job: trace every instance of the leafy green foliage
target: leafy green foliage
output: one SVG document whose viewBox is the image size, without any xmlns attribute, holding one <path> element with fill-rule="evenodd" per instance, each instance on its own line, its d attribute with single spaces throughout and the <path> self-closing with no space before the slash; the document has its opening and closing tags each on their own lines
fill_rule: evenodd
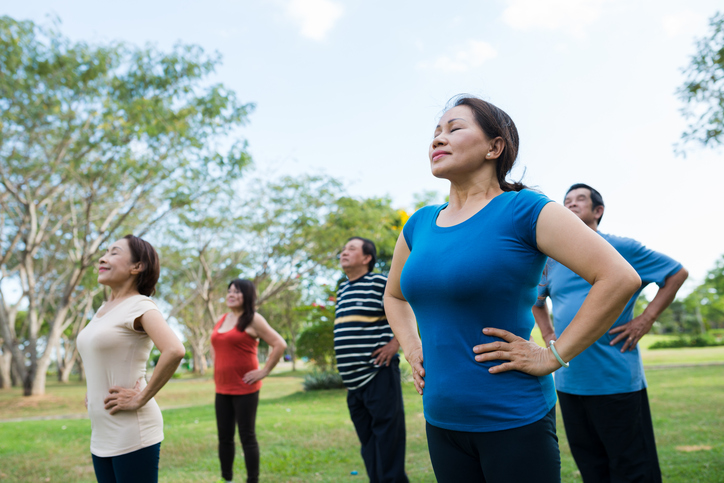
<svg viewBox="0 0 724 483">
<path fill-rule="evenodd" d="M 297 354 L 302 357 L 307 357 L 322 371 L 335 367 L 334 334 L 334 307 L 314 303 L 310 308 L 312 309 L 308 317 L 309 324 L 307 328 L 301 333 L 297 342 Z"/>
<path fill-rule="evenodd" d="M 704 281 L 682 300 L 675 300 L 658 318 L 656 322 L 656 332 L 663 334 L 667 333 L 696 335 L 709 332 L 713 329 L 724 329 L 724 254 L 716 261 L 714 267 L 708 272 Z M 635 312 L 641 309 L 638 300 Z"/>
<path fill-rule="evenodd" d="M 397 239 L 407 218 L 407 214 L 400 210 L 393 210 L 390 198 L 371 198 L 360 200 L 349 197 L 342 197 L 337 202 L 336 208 L 329 216 L 324 230 L 331 236 L 335 243 L 334 250 L 340 251 L 345 242 L 352 236 L 358 236 L 370 239 L 375 243 L 377 250 L 377 270 L 383 273 L 389 272 L 392 257 Z M 336 267 L 336 256 L 334 260 Z"/>
<path fill-rule="evenodd" d="M 720 146 L 724 140 L 724 13 L 719 12 L 713 15 L 709 23 L 710 30 L 706 36 L 698 39 L 696 43 L 697 53 L 692 56 L 689 64 L 683 71 L 686 77 L 684 85 L 678 89 L 677 93 L 685 105 L 682 109 L 682 113 L 689 124 L 681 139 L 681 144 L 676 146 L 676 150 L 681 154 L 685 154 L 684 146 L 693 142 L 708 146 Z"/>
<path fill-rule="evenodd" d="M 658 341 L 649 346 L 649 349 L 665 349 L 672 348 L 695 347 L 708 347 L 724 345 L 724 342 L 720 341 L 713 334 L 708 333 L 704 334 L 700 334 L 693 336 L 681 336 L 675 339 Z"/>
<path fill-rule="evenodd" d="M 304 376 L 303 387 L 305 391 L 336 389 L 341 389 L 345 387 L 341 377 L 337 371 L 320 371 L 316 369 Z"/>
</svg>

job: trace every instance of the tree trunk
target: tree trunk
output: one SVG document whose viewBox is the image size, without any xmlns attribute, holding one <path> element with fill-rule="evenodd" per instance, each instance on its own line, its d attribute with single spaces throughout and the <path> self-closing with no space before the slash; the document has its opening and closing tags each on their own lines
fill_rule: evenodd
<svg viewBox="0 0 724 483">
<path fill-rule="evenodd" d="M 19 373 L 15 363 L 14 359 L 11 359 L 11 374 L 10 372 L 11 380 L 11 385 L 12 387 L 16 387 L 19 385 L 22 380 L 22 378 Z"/>
<path fill-rule="evenodd" d="M 9 389 L 12 384 L 11 368 L 12 362 L 12 355 L 10 351 L 6 350 L 0 355 L 0 389 Z"/>
<path fill-rule="evenodd" d="M 292 365 L 292 372 L 296 371 L 296 348 L 294 343 L 290 342 L 288 345 L 288 350 L 290 357 Z"/>
<path fill-rule="evenodd" d="M 50 359 L 41 358 L 36 365 L 36 369 L 34 372 L 34 377 L 26 379 L 24 386 L 24 396 L 37 395 L 44 395 L 47 377 L 47 371 L 50 364 Z M 29 375 L 33 374 L 33 371 L 29 371 Z"/>
<path fill-rule="evenodd" d="M 58 370 L 58 381 L 62 383 L 68 383 L 70 375 L 78 359 L 78 353 L 76 345 L 63 335 L 60 340 L 56 350 L 56 355 Z"/>
<path fill-rule="evenodd" d="M 193 372 L 202 376 L 205 375 L 208 368 L 206 358 L 202 351 L 196 350 L 192 345 L 193 365 Z"/>
<path fill-rule="evenodd" d="M 76 359 L 74 358 L 69 362 L 64 364 L 64 366 L 59 371 L 60 376 L 59 377 L 59 381 L 62 383 L 69 383 L 69 378 L 73 369 L 75 365 Z"/>
<path fill-rule="evenodd" d="M 705 334 L 707 330 L 701 314 L 700 308 L 698 304 L 696 306 L 696 318 L 699 325 L 699 329 L 701 334 Z"/>
<path fill-rule="evenodd" d="M 37 348 L 37 340 L 31 340 L 30 346 L 31 350 L 31 365 L 28 371 L 24 385 L 24 396 L 45 394 L 45 388 L 47 372 L 51 362 L 52 347 L 58 347 L 63 329 L 62 324 L 69 310 L 68 305 L 69 297 L 66 293 L 62 305 L 54 316 L 49 333 L 46 340 L 46 346 L 41 357 L 33 356 Z"/>
</svg>

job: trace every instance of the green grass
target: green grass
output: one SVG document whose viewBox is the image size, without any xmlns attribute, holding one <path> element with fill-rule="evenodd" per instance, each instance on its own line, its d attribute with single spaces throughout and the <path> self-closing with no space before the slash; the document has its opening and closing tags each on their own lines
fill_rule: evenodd
<svg viewBox="0 0 724 483">
<path fill-rule="evenodd" d="M 301 392 L 303 372 L 274 374 L 265 381 L 257 419 L 257 431 L 260 443 L 262 480 L 270 482 L 313 482 L 366 481 L 364 466 L 359 455 L 359 444 L 347 411 L 344 390 L 317 391 L 308 393 Z M 649 392 L 664 480 L 672 482 L 719 482 L 724 471 L 724 401 L 723 366 L 702 366 L 648 370 Z M 93 482 L 94 478 L 89 451 L 90 422 L 86 419 L 64 419 L 0 423 L 0 482 L 46 481 L 51 482 Z M 164 411 L 166 440 L 162 443 L 160 482 L 216 481 L 219 476 L 213 403 L 213 382 L 206 378 L 170 382 L 160 393 L 158 401 Z M 16 389 L 0 392 L 0 418 L 48 416 L 59 414 L 83 412 L 82 398 L 86 388 L 80 384 L 64 386 L 53 383 L 48 385 L 48 395 L 40 398 L 23 398 Z M 434 482 L 427 449 L 421 400 L 410 383 L 404 383 L 404 392 L 408 438 L 407 443 L 406 468 L 412 482 Z M 561 418 L 558 413 L 563 482 L 579 482 L 580 478 L 568 449 Z M 234 466 L 238 481 L 243 481 L 244 468 L 240 449 Z"/>
</svg>

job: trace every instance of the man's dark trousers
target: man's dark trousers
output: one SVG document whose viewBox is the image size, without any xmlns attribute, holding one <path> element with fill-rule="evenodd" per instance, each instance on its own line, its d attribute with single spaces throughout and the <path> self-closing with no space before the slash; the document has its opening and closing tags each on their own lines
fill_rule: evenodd
<svg viewBox="0 0 724 483">
<path fill-rule="evenodd" d="M 662 480 L 656 448 L 652 421 L 646 389 L 629 393 L 595 396 L 581 396 L 557 392 L 569 444 L 584 483 L 619 483 L 626 482 L 649 483 L 660 483 Z"/>
<path fill-rule="evenodd" d="M 361 453 L 371 483 L 407 483 L 408 479 L 404 471 L 404 466 L 406 435 L 399 365 L 399 357 L 395 356 L 388 366 L 383 366 L 371 381 L 359 389 L 348 392 L 347 401 L 351 417 L 361 444 Z"/>
</svg>

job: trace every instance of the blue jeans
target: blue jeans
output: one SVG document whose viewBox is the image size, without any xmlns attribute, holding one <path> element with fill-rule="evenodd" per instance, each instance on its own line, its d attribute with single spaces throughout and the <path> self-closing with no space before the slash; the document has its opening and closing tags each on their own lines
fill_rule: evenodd
<svg viewBox="0 0 724 483">
<path fill-rule="evenodd" d="M 129 453 L 111 457 L 99 457 L 92 454 L 93 465 L 98 483 L 157 483 L 161 442 Z"/>
</svg>

